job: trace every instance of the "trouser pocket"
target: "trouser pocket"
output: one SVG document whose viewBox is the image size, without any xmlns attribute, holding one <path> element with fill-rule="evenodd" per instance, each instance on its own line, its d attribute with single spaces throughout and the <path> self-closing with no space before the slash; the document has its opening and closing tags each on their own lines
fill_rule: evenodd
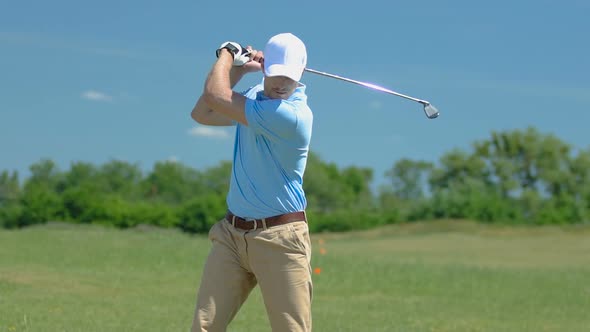
<svg viewBox="0 0 590 332">
<path fill-rule="evenodd" d="M 311 255 L 311 243 L 309 233 L 309 229 L 307 223 L 302 221 L 303 222 L 297 222 L 289 224 L 289 228 L 291 232 L 292 237 L 293 245 L 300 249 L 305 255 Z"/>
</svg>

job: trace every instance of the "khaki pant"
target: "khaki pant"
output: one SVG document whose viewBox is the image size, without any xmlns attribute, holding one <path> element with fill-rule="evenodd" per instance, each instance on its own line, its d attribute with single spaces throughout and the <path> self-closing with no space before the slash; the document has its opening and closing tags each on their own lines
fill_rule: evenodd
<svg viewBox="0 0 590 332">
<path fill-rule="evenodd" d="M 197 298 L 197 302 L 192 329 L 193 332 L 212 331 L 225 331 L 253 288 L 259 283 L 272 330 L 277 332 L 298 331 L 311 331 L 311 302 L 312 296 L 311 261 L 311 244 L 307 223 L 303 221 L 261 229 L 247 231 L 233 227 L 227 220 L 223 219 L 215 224 L 209 232 L 209 238 L 212 242 L 212 247 L 205 265 Z"/>
</svg>

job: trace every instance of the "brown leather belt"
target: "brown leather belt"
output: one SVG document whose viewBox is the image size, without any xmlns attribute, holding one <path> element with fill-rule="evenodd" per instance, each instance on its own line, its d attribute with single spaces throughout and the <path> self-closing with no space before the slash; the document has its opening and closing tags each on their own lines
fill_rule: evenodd
<svg viewBox="0 0 590 332">
<path fill-rule="evenodd" d="M 235 227 L 240 229 L 247 230 L 265 229 L 266 228 L 298 221 L 303 221 L 307 222 L 305 213 L 304 211 L 289 213 L 284 214 L 261 219 L 249 220 L 236 216 L 232 213 L 229 210 L 226 214 L 225 219 L 231 224 Z"/>
</svg>

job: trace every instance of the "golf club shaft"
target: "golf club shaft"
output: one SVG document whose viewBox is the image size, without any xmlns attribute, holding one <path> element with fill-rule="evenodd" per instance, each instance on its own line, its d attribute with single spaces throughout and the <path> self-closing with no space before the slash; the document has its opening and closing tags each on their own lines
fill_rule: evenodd
<svg viewBox="0 0 590 332">
<path fill-rule="evenodd" d="M 394 95 L 420 103 L 424 105 L 428 105 L 431 104 L 427 101 L 419 99 L 406 95 L 370 83 L 358 81 L 332 74 L 315 70 L 309 68 L 305 68 L 305 71 L 323 76 L 329 77 L 356 84 L 359 85 L 383 92 Z"/>
</svg>

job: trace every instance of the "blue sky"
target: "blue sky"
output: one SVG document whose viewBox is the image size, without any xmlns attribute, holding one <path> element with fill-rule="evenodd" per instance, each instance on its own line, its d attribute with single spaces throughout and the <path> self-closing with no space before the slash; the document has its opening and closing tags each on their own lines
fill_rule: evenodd
<svg viewBox="0 0 590 332">
<path fill-rule="evenodd" d="M 214 50 L 223 42 L 230 39 L 262 49 L 268 38 L 277 33 L 293 32 L 308 45 L 308 67 L 376 84 L 432 102 L 442 113 L 438 119 L 428 120 L 417 103 L 347 83 L 306 73 L 303 78 L 315 119 L 311 148 L 325 160 L 343 167 L 352 165 L 374 168 L 376 181 L 400 158 L 435 161 L 453 148 L 468 149 L 473 141 L 486 139 L 491 132 L 534 126 L 544 133 L 552 133 L 579 149 L 590 146 L 590 42 L 590 1 L 396 1 L 366 0 L 359 3 L 327 1 L 173 1 L 3 1 L 0 12 L 0 170 L 16 170 L 25 178 L 29 166 L 42 158 L 51 158 L 65 171 L 74 160 L 101 164 L 115 158 L 137 163 L 147 172 L 156 161 L 176 160 L 201 170 L 231 158 L 234 130 L 199 126 L 190 119 L 190 112 L 201 91 L 206 76 L 215 59 Z M 259 74 L 252 74 L 237 86 L 239 90 L 260 81 Z"/>
</svg>

